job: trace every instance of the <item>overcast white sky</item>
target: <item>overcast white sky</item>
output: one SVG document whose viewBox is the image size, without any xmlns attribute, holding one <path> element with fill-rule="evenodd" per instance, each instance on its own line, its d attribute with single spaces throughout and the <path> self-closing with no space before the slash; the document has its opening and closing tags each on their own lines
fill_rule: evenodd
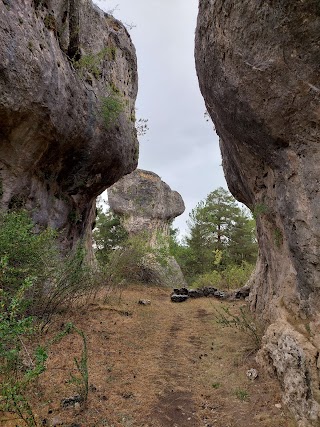
<svg viewBox="0 0 320 427">
<path fill-rule="evenodd" d="M 183 197 L 187 211 L 173 223 L 183 234 L 187 228 L 186 223 L 189 212 L 210 192 L 220 186 L 227 188 L 222 169 L 217 135 L 213 132 L 213 125 L 204 119 L 205 105 L 199 89 L 194 62 L 194 37 L 198 7 L 198 0 L 113 0 L 93 0 L 102 10 L 109 11 L 115 8 L 114 16 L 126 24 L 134 24 L 135 28 L 129 29 L 138 56 L 139 91 L 137 102 L 137 118 L 145 118 L 149 120 L 149 131 L 140 141 L 140 151 L 139 168 L 155 172 L 174 190 L 178 191 Z"/>
</svg>

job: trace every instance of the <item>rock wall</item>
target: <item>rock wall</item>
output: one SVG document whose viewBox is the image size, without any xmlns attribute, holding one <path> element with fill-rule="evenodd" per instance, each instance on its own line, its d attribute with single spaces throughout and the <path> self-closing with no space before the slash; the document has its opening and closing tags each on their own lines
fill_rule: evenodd
<svg viewBox="0 0 320 427">
<path fill-rule="evenodd" d="M 319 71 L 320 11 L 319 2 L 315 0 L 292 1 L 246 0 L 239 2 L 228 0 L 200 0 L 195 49 L 196 64 L 201 91 L 220 138 L 223 165 L 229 188 L 235 197 L 249 207 L 256 217 L 260 253 L 255 273 L 252 279 L 251 307 L 269 325 L 259 357 L 277 375 L 283 386 L 284 400 L 294 413 L 301 426 L 318 426 L 320 422 L 319 404 L 320 400 L 319 382 L 320 320 L 319 310 L 320 268 L 319 256 L 320 242 L 320 195 L 319 191 L 320 173 L 320 148 L 319 144 L 320 116 L 320 78 Z"/>
<path fill-rule="evenodd" d="M 164 250 L 165 253 L 169 248 L 169 234 L 170 224 L 173 219 L 183 213 L 185 209 L 184 203 L 181 196 L 178 192 L 174 191 L 153 172 L 137 169 L 136 171 L 124 177 L 108 189 L 108 199 L 111 210 L 120 216 L 124 227 L 130 236 L 142 236 L 148 246 L 152 249 Z M 170 256 L 166 256 L 166 266 L 161 266 L 154 257 L 147 257 L 144 261 L 143 269 L 148 270 L 148 281 L 159 284 L 171 286 L 176 285 L 184 285 L 185 283 L 181 270 L 175 259 Z"/>
<path fill-rule="evenodd" d="M 118 21 L 98 8 L 89 0 L 0 0 L 0 194 L 1 209 L 24 207 L 30 211 L 36 224 L 40 227 L 50 226 L 61 231 L 61 246 L 67 250 L 74 246 L 81 238 L 86 240 L 89 252 L 91 248 L 91 229 L 95 216 L 95 197 L 125 174 L 134 170 L 137 166 L 138 146 L 134 124 L 134 107 L 137 91 L 137 70 L 135 50 L 124 26 Z"/>
</svg>

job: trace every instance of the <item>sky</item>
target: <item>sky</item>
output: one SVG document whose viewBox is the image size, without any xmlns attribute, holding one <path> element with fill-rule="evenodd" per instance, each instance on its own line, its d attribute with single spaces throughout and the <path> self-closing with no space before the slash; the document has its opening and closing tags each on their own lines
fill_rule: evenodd
<svg viewBox="0 0 320 427">
<path fill-rule="evenodd" d="M 113 15 L 127 26 L 137 51 L 139 83 L 139 90 L 136 105 L 138 118 L 148 119 L 149 130 L 145 136 L 140 139 L 140 149 L 139 168 L 154 172 L 173 189 L 180 193 L 186 205 L 186 212 L 175 220 L 174 226 L 179 228 L 181 236 L 187 232 L 186 222 L 191 210 L 212 191 L 221 186 L 227 188 L 221 165 L 218 137 L 215 133 L 211 122 L 205 121 L 205 105 L 199 88 L 194 61 L 194 38 L 199 0 L 134 0 L 93 0 L 105 12 L 113 11 Z"/>
</svg>

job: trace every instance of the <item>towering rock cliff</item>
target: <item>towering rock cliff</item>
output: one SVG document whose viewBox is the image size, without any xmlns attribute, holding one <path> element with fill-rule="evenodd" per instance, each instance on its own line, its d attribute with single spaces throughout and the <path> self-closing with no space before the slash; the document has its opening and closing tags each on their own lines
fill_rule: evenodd
<svg viewBox="0 0 320 427">
<path fill-rule="evenodd" d="M 91 228 L 94 218 L 96 196 L 124 175 L 134 170 L 137 164 L 138 150 L 134 120 L 134 105 L 137 92 L 137 71 L 135 51 L 127 31 L 121 23 L 99 9 L 89 0 L 0 0 L 0 192 L 2 209 L 25 207 L 30 211 L 36 224 L 43 228 L 48 225 L 61 231 L 62 248 L 68 249 L 81 239 L 86 239 L 90 250 Z"/>
<path fill-rule="evenodd" d="M 250 207 L 256 216 L 260 252 L 255 274 L 252 279 L 251 306 L 268 325 L 259 357 L 269 364 L 283 385 L 285 401 L 295 414 L 301 426 L 320 425 L 319 401 L 320 335 L 320 259 L 320 228 L 319 224 L 320 212 L 320 148 L 319 141 L 320 119 L 320 76 L 319 72 L 320 12 L 319 2 L 315 0 L 290 1 L 254 0 L 200 0 L 195 52 L 198 77 L 207 108 L 219 135 L 224 169 L 229 187 L 236 198 Z"/>
<path fill-rule="evenodd" d="M 147 246 L 151 248 L 166 252 L 169 247 L 169 234 L 170 224 L 173 219 L 183 213 L 185 209 L 184 203 L 181 196 L 178 192 L 174 191 L 153 172 L 137 169 L 137 170 L 118 181 L 118 182 L 108 189 L 108 199 L 111 210 L 122 217 L 122 224 L 130 236 L 142 236 Z M 170 256 L 166 256 L 164 265 L 149 257 L 144 260 L 142 268 L 148 271 L 146 275 L 151 282 L 170 286 L 175 285 L 180 286 L 186 284 L 179 266 L 174 258 Z"/>
</svg>

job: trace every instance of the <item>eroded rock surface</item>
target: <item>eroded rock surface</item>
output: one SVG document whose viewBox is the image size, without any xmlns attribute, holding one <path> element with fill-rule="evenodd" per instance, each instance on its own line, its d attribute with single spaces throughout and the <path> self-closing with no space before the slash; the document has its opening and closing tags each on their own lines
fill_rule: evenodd
<svg viewBox="0 0 320 427">
<path fill-rule="evenodd" d="M 224 169 L 230 190 L 236 198 L 249 206 L 256 216 L 260 252 L 256 270 L 252 279 L 251 306 L 269 325 L 260 357 L 270 364 L 283 385 L 285 401 L 295 414 L 301 425 L 319 425 L 320 419 L 319 404 L 320 400 L 319 385 L 320 318 L 319 313 L 320 264 L 319 260 L 320 238 L 320 195 L 319 191 L 320 171 L 319 121 L 320 117 L 320 77 L 319 73 L 320 9 L 318 0 L 295 1 L 285 0 L 279 2 L 248 0 L 237 2 L 229 0 L 200 0 L 195 53 L 198 77 L 207 108 L 219 135 Z"/>
<path fill-rule="evenodd" d="M 134 126 L 134 105 L 137 92 L 137 73 L 135 49 L 125 28 L 121 23 L 99 9 L 89 0 L 0 0 L 0 144 L 1 208 L 25 207 L 32 212 L 33 219 L 40 226 L 49 226 L 61 230 L 62 247 L 68 249 L 83 237 L 91 248 L 91 228 L 95 215 L 95 197 L 122 176 L 136 168 L 138 154 L 136 134 Z M 112 103 L 117 107 L 117 113 L 110 113 Z"/>
<path fill-rule="evenodd" d="M 148 246 L 153 249 L 168 249 L 169 245 L 169 230 L 171 221 L 176 217 L 182 214 L 185 209 L 184 203 L 181 196 L 178 192 L 174 191 L 153 172 L 137 169 L 136 171 L 124 177 L 108 189 L 108 199 L 111 210 L 122 217 L 122 222 L 124 227 L 130 236 L 142 235 Z M 166 257 L 166 266 L 162 266 L 154 257 L 150 257 L 145 260 L 144 269 L 149 270 L 146 275 L 150 281 L 161 284 L 171 286 L 175 284 L 180 285 L 185 283 L 181 270 L 174 257 Z"/>
</svg>

